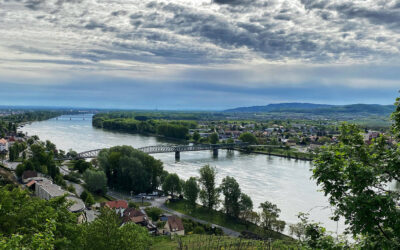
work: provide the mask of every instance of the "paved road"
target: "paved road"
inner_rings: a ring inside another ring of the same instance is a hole
[[[217,225],[188,215],[183,214],[177,211],[170,209],[169,208],[165,206],[165,201],[168,199],[165,197],[161,197],[153,200],[145,200],[151,203],[151,206],[160,208],[168,213],[176,215],[182,218],[187,218],[202,224],[210,224],[215,227],[220,228],[224,233],[226,235],[237,237],[241,234],[228,228]],[[109,191],[107,194],[112,197],[116,199],[121,199],[135,201],[141,201],[141,199],[134,199],[136,198],[131,199],[131,197],[114,191]]]

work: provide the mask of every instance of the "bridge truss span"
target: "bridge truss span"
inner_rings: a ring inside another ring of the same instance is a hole
[[[191,151],[199,151],[212,150],[216,152],[220,149],[227,149],[232,150],[234,149],[248,147],[248,143],[237,143],[233,144],[204,144],[182,145],[165,145],[149,146],[136,149],[148,154],[164,153],[168,153],[175,152],[177,156],[180,152]],[[78,158],[93,158],[98,157],[99,152],[103,149],[97,149],[78,153]]]

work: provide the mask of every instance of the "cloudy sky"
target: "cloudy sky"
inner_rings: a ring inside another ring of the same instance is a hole
[[[239,106],[263,105],[280,102],[308,102],[338,104],[357,103],[393,103],[400,87],[400,0],[173,0],[150,1],[146,0],[0,0],[0,105],[45,105],[116,108],[179,109],[221,109]]]

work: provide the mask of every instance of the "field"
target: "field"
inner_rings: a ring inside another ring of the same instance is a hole
[[[198,235],[188,235],[184,236],[174,236],[173,238],[165,237],[156,237],[153,246],[149,249],[155,250],[190,249],[227,249],[234,250],[239,249],[244,250],[267,249],[271,250],[278,249],[286,250],[293,249],[299,249],[298,245],[292,241],[287,242],[278,240],[274,241],[261,241],[230,237],[228,236],[199,235]]]

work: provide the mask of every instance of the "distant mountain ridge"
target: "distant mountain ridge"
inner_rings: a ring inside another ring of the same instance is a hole
[[[387,115],[392,113],[395,109],[394,105],[365,104],[338,105],[317,104],[309,103],[280,103],[276,104],[271,104],[263,106],[240,107],[223,111],[225,112],[240,112],[244,113],[255,112],[273,112],[296,113],[309,113],[318,114],[341,113],[357,113],[374,114]]]

